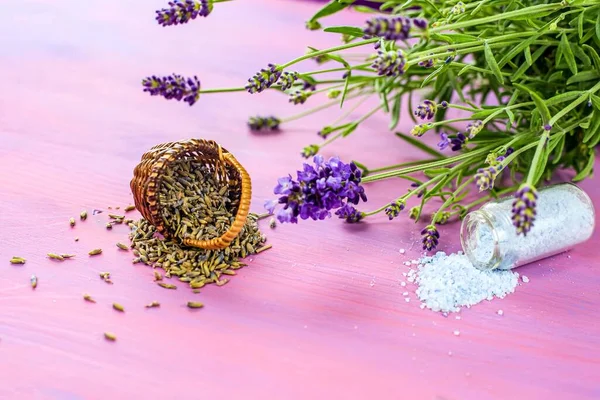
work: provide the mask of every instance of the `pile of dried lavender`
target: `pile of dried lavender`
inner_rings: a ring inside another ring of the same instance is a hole
[[[178,276],[181,282],[188,282],[191,287],[196,289],[210,283],[222,285],[229,281],[221,275],[235,275],[234,271],[245,265],[238,259],[263,251],[269,247],[262,247],[267,238],[259,230],[257,222],[259,216],[250,214],[242,230],[230,246],[221,250],[206,250],[181,246],[181,239],[191,237],[202,240],[208,240],[222,235],[233,223],[239,202],[239,196],[225,183],[216,178],[215,172],[203,163],[192,161],[181,161],[172,164],[164,171],[159,188],[159,201],[164,222],[174,234],[175,239],[166,239],[157,233],[155,227],[143,218],[135,222],[129,224],[132,230],[130,237],[135,257],[134,262],[142,262],[155,268],[163,268],[166,277]],[[156,274],[156,280],[162,280],[161,274]],[[172,288],[171,284],[162,287]]]

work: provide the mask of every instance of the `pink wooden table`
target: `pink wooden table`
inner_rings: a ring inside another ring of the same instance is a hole
[[[315,3],[258,0],[219,4],[211,17],[180,28],[160,28],[152,16],[167,0],[106,0],[91,6],[74,0],[3,2],[0,29],[0,172],[0,399],[508,399],[591,399],[600,397],[600,260],[597,254],[600,231],[588,243],[570,252],[519,270],[531,279],[509,297],[462,311],[460,320],[420,309],[411,286],[410,303],[404,301],[399,281],[408,268],[402,263],[420,255],[414,223],[403,217],[390,223],[382,216],[359,226],[348,226],[335,219],[265,230],[275,248],[249,260],[249,265],[225,287],[207,287],[198,295],[183,286],[171,292],[154,285],[150,267],[130,264],[131,255],[118,251],[114,243],[127,240],[127,228],[104,229],[107,207],[131,204],[129,181],[140,155],[155,143],[193,137],[215,139],[231,150],[248,169],[254,180],[254,209],[259,212],[277,177],[294,171],[302,164],[298,153],[304,145],[318,141],[315,132],[338,115],[326,112],[289,126],[279,135],[255,136],[246,131],[245,119],[255,113],[286,115],[299,111],[275,94],[205,95],[195,107],[148,96],[140,91],[140,79],[148,74],[197,73],[207,87],[238,86],[268,62],[284,62],[304,52],[307,44],[318,46],[335,45],[337,37],[305,31],[302,23],[315,10]],[[345,144],[330,147],[325,156],[336,154],[374,166],[414,159],[417,154],[387,131],[386,116],[369,119]],[[390,181],[368,187],[370,209],[379,206],[405,189]],[[442,228],[443,251],[458,251],[458,223]],[[85,208],[106,210],[71,229],[67,220]],[[75,260],[58,263],[45,258],[47,252],[76,252]],[[600,191],[597,178],[582,185],[600,206]],[[190,311],[183,305],[194,298],[207,304],[204,310]],[[98,278],[98,271],[111,271],[115,285],[107,285]],[[13,254],[28,258],[24,267],[7,264]],[[114,331],[119,338],[114,344],[104,340],[103,331]],[[37,274],[40,284],[34,292],[29,285],[30,274]],[[111,310],[112,301],[125,305],[124,315]],[[159,299],[160,309],[144,309],[144,303]],[[91,259],[86,252],[100,246],[105,252]],[[94,295],[97,305],[82,301],[84,291]],[[349,14],[347,20],[360,21],[365,15]]]

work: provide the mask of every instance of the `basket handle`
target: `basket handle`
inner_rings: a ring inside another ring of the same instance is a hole
[[[231,153],[222,153],[219,145],[219,158],[232,166],[239,172],[241,179],[241,195],[239,205],[235,219],[231,226],[221,237],[208,240],[202,240],[187,238],[182,241],[184,245],[196,247],[209,250],[223,249],[229,246],[234,239],[238,236],[246,221],[249,212],[252,194],[251,181],[249,174],[239,162],[235,158]]]

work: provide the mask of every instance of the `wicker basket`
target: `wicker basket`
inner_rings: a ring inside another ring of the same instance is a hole
[[[231,153],[213,141],[198,139],[159,144],[153,147],[143,155],[140,162],[134,169],[134,176],[130,184],[134,199],[135,205],[145,219],[154,225],[161,234],[168,238],[173,238],[172,234],[165,225],[161,214],[157,196],[161,181],[161,175],[168,164],[175,161],[187,159],[204,162],[207,167],[215,172],[218,181],[231,186],[234,191],[234,195],[239,196],[239,205],[235,219],[231,227],[220,237],[209,240],[199,240],[187,238],[182,241],[184,245],[206,249],[222,249],[227,247],[238,235],[245,223],[249,212],[251,197],[251,180],[247,172]]]

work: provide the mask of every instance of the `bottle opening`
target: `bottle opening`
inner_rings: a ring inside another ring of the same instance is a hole
[[[498,239],[497,234],[490,219],[486,217],[484,213],[480,211],[475,211],[467,214],[462,223],[460,234],[462,248],[465,254],[476,268],[483,270],[488,270],[496,268],[499,264],[497,254]]]

